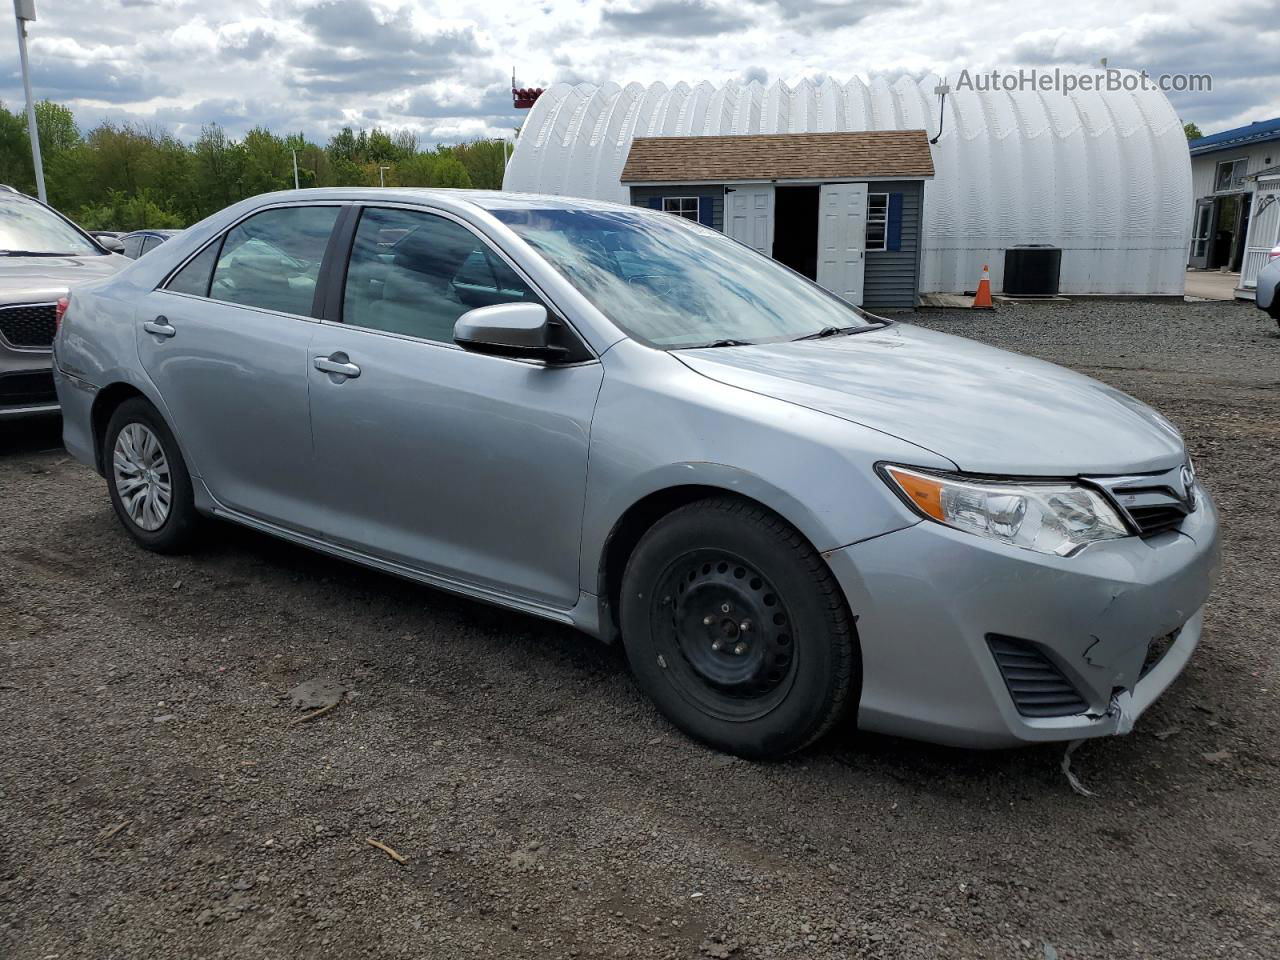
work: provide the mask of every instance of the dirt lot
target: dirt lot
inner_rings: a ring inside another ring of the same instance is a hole
[[[139,552],[115,525],[102,481],[58,450],[56,429],[3,427],[0,461],[0,957],[381,957],[1273,957],[1280,955],[1280,679],[1277,554],[1280,531],[1280,335],[1252,306],[1202,303],[1010,308],[993,315],[927,313],[920,322],[1064,362],[1156,404],[1182,427],[1226,523],[1226,563],[1201,650],[1185,676],[1128,737],[1084,745],[1074,765],[1096,798],[1076,796],[1059,770],[1059,747],[979,754],[857,734],[850,726],[790,763],[759,766],[712,753],[674,733],[635,691],[620,653],[567,630],[376,575],[239,530],[221,527],[202,553],[172,560]],[[345,682],[355,697],[326,715],[299,725],[284,692],[314,677]],[[370,837],[395,848],[405,864],[366,844]]]

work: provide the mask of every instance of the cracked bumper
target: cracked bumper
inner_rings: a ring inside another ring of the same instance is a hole
[[[856,614],[864,666],[858,725],[864,729],[965,747],[997,747],[1128,733],[1136,719],[1181,672],[1199,641],[1204,606],[1220,563],[1216,508],[1202,488],[1199,508],[1185,520],[1181,529],[1144,540],[1134,537],[1094,544],[1070,558],[1041,555],[926,522],[830,553],[828,559]],[[1035,718],[1019,714],[986,640],[988,633],[1020,638],[1037,646],[1076,687],[1089,709],[1075,716]],[[1142,673],[1150,641],[1178,630],[1176,639],[1155,666]]]

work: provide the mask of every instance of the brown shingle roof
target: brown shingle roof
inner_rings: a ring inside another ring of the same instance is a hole
[[[819,133],[635,138],[621,177],[622,182],[656,182],[679,183],[699,181],[727,182],[744,180],[803,179],[854,179],[862,177],[933,177],[934,169],[926,132],[920,130]]]

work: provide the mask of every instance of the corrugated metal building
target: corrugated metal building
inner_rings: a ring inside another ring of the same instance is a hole
[[[901,305],[905,281],[880,277],[871,260],[883,235],[897,228],[914,250],[897,250],[898,270],[913,270],[912,287],[921,292],[960,292],[974,289],[983,263],[991,264],[994,289],[1003,289],[1004,251],[1017,246],[1042,243],[1062,249],[1060,288],[1063,294],[1181,295],[1189,236],[1190,164],[1181,124],[1162,92],[1137,90],[1122,92],[952,92],[946,99],[941,134],[931,149],[934,177],[894,177],[890,168],[865,173],[858,179],[832,179],[817,171],[792,170],[789,179],[759,178],[753,184],[752,201],[772,192],[772,244],[810,226],[804,216],[786,223],[779,190],[844,183],[864,183],[865,206],[855,212],[850,191],[837,191],[849,217],[862,217],[867,267],[863,296],[868,307]],[[759,84],[555,85],[540,95],[523,127],[504,180],[505,189],[638,203],[709,200],[713,225],[726,230],[725,204],[752,181],[672,176],[661,183],[622,179],[637,138],[739,137],[868,131],[939,131],[938,78],[870,80]]]

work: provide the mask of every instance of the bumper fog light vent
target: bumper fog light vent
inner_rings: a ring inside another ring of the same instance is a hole
[[[1071,716],[1087,712],[1088,705],[1064,674],[1038,649],[1027,641],[990,633],[987,637],[988,643],[1018,712],[1024,716],[1041,718]]]

